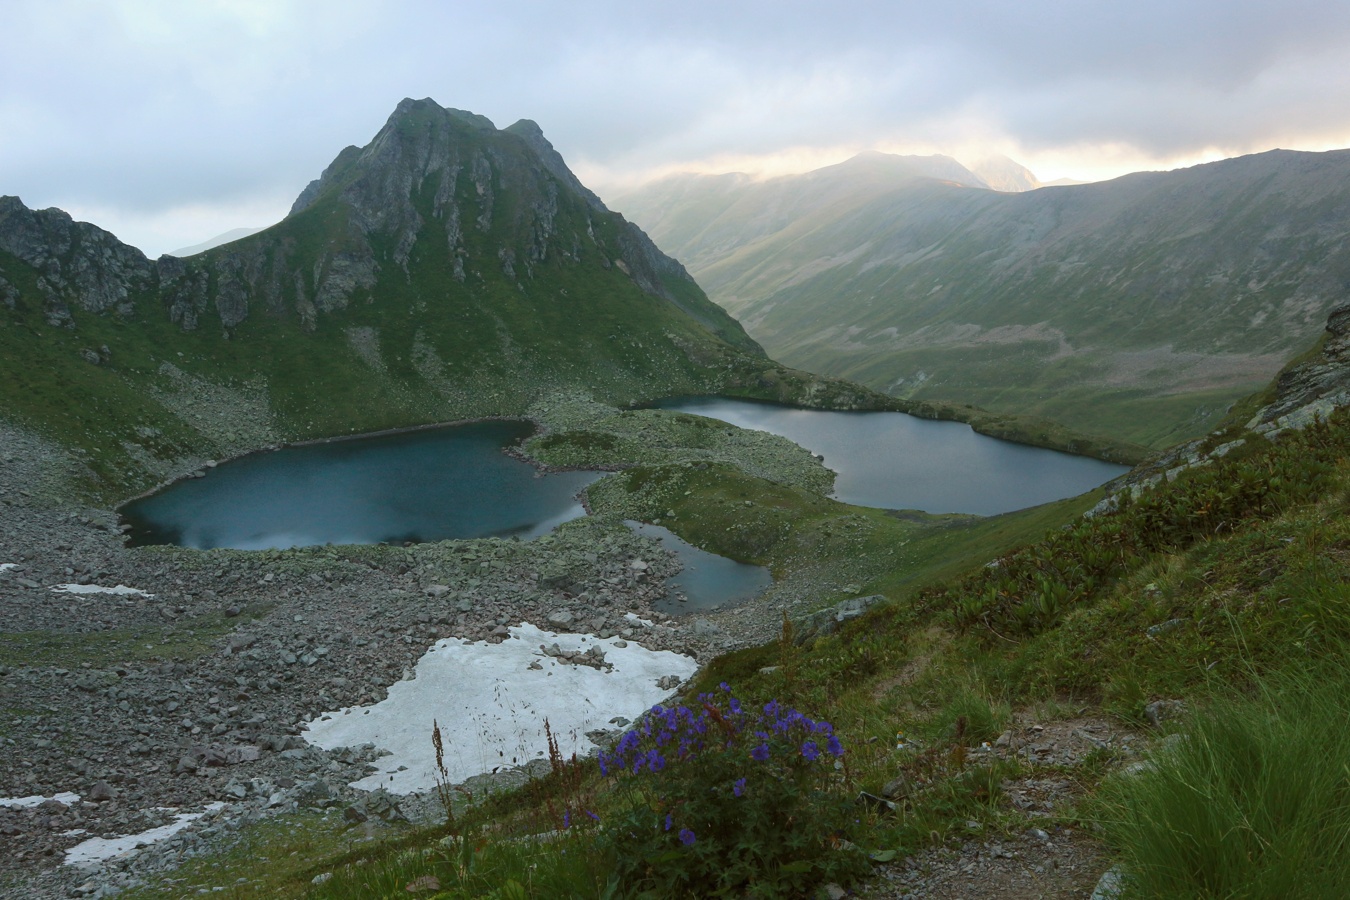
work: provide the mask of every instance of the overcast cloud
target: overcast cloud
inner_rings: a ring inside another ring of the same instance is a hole
[[[504,127],[519,118],[534,118],[577,172],[603,195],[649,175],[680,169],[786,171],[825,164],[865,148],[962,154],[1004,151],[1043,177],[1095,178],[1281,147],[1316,150],[1350,146],[1350,4],[1313,0],[1138,0],[1110,5],[1062,0],[906,2],[627,2],[266,0],[80,2],[72,0],[0,0],[0,193],[20,195],[29,206],[58,206],[109,229],[153,255],[238,227],[270,224],[344,146],[367,143],[405,95],[476,111]]]

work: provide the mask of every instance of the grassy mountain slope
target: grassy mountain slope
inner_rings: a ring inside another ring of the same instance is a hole
[[[678,198],[666,198],[672,211],[649,223],[654,235],[677,254],[696,249],[690,266],[713,298],[733,312],[771,353],[791,364],[850,377],[896,396],[974,404],[994,411],[1041,415],[1090,433],[1103,433],[1159,447],[1208,430],[1231,402],[1263,385],[1284,361],[1312,341],[1330,308],[1343,299],[1350,262],[1343,249],[1350,229],[1350,150],[1316,154],[1275,151],[1172,172],[1135,174],[1109,182],[1008,194],[923,179],[854,195],[775,221],[772,230],[744,225],[748,240],[710,245],[681,227]],[[686,177],[681,188],[690,199],[718,193],[728,205],[728,184]],[[664,197],[668,187],[657,184],[653,196]]]

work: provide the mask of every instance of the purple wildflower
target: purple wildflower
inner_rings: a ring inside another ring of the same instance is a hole
[[[696,836],[694,832],[687,828],[682,828],[679,833],[679,840],[686,846],[692,846],[696,840]]]
[[[668,832],[672,826],[673,819],[672,815],[668,813],[665,819],[664,830]]]
[[[590,810],[586,810],[586,815],[593,819],[596,823],[600,822],[600,818],[597,814]]]
[[[804,742],[801,748],[801,755],[809,761],[815,761],[819,755],[819,750],[814,741],[809,740]]]
[[[649,769],[654,772],[659,772],[665,767],[665,759],[657,750],[653,749],[647,755],[647,764]]]
[[[766,743],[762,742],[750,751],[753,759],[759,762],[763,762],[768,760],[770,756],[770,750]]]
[[[831,734],[827,743],[827,751],[835,757],[839,757],[843,755],[844,751],[842,746],[836,735]]]
[[[564,829],[570,828],[570,810],[565,810],[564,815]]]
[[[746,778],[742,777],[733,784],[733,788],[734,796],[739,797],[743,795],[746,783]]]

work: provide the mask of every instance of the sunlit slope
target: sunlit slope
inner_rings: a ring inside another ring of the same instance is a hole
[[[774,356],[796,366],[850,377],[900,397],[973,403],[996,411],[1044,415],[1074,427],[1161,446],[1204,431],[1230,403],[1264,384],[1285,361],[1310,343],[1350,282],[1350,152],[1309,153],[1274,151],[1173,172],[1137,174],[1101,183],[1006,194],[932,179],[912,179],[886,190],[841,192],[835,205],[820,204],[718,254],[687,255],[704,247],[658,221],[651,230],[675,255],[685,254],[701,284]]]

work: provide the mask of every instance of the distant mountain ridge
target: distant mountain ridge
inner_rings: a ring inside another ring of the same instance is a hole
[[[1257,388],[1314,339],[1331,308],[1344,300],[1350,273],[1350,150],[1319,153],[1273,151],[1176,171],[1134,174],[1106,182],[1005,194],[953,179],[915,178],[885,186],[865,179],[846,181],[807,209],[791,210],[729,180],[683,180],[679,197],[662,181],[643,196],[618,199],[671,251],[684,257],[710,296],[735,313],[770,353],[792,365],[846,377],[905,398],[972,403],[995,411],[1042,415],[1081,429],[1161,446],[1201,433],[1235,399]],[[812,173],[775,182],[777,198],[810,191],[823,175]],[[685,225],[691,214],[732,209],[698,232]],[[647,220],[647,197],[666,204],[661,216]]]
[[[712,175],[678,174],[654,181],[633,192],[620,194],[611,201],[650,231],[663,246],[678,248],[676,255],[699,274],[738,249],[784,231],[799,222],[826,215],[922,180],[938,180],[971,187],[988,187],[982,179],[950,156],[903,156],[867,150],[843,162],[802,174],[759,180],[743,174]]]
[[[228,231],[196,244],[180,248],[170,251],[167,255],[182,258],[188,257],[243,238],[264,230],[264,227],[240,227]]]

